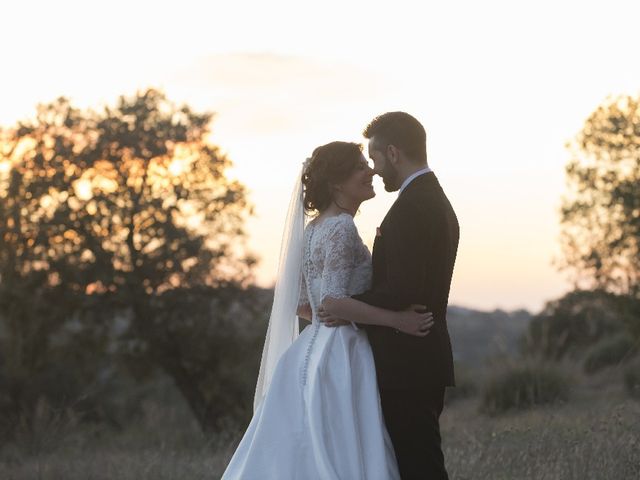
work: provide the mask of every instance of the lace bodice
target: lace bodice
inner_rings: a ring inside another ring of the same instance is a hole
[[[310,304],[313,312],[314,316],[325,297],[341,298],[361,293],[370,288],[372,274],[371,255],[359,235],[351,215],[344,213],[339,215],[323,219],[319,222],[313,221],[309,223],[305,229],[304,236],[305,246],[303,259],[302,278],[299,300],[299,305]],[[312,294],[310,299],[308,290]]]

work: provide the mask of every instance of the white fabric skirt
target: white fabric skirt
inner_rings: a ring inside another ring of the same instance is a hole
[[[315,323],[306,327],[279,361],[267,394],[257,409],[222,478],[226,480],[392,480],[400,478],[392,445],[384,423],[377,384],[373,357],[366,333],[349,325],[333,328]]]

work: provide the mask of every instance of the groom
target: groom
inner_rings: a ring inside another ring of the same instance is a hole
[[[459,225],[454,211],[436,177],[427,165],[426,132],[418,120],[405,112],[388,112],[374,119],[362,133],[369,140],[368,153],[373,162],[375,173],[381,176],[387,192],[399,191],[398,197],[378,228],[373,248],[373,274],[372,289],[354,298],[375,306],[400,311],[414,304],[423,305],[434,314],[434,325],[427,337],[416,337],[402,334],[392,329],[374,326],[365,326],[374,355],[384,418],[395,450],[402,480],[423,479],[436,480],[448,478],[441,446],[439,419],[443,406],[445,387],[454,385],[452,352],[446,321],[447,304],[459,237]],[[323,314],[328,325],[337,324],[337,320]]]

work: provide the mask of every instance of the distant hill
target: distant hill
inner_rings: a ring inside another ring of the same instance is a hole
[[[532,316],[527,310],[518,310],[511,312],[497,310],[490,312],[474,310],[455,306],[450,306],[448,310],[447,319],[454,355],[454,360],[469,367],[481,366],[485,360],[491,357],[501,355],[515,355],[518,351],[518,341],[526,331]]]
[[[527,310],[519,310],[508,312],[501,310],[489,311],[482,311],[456,306],[449,306],[447,320],[453,348],[455,361],[471,368],[482,366],[485,360],[491,357],[505,354],[510,355],[516,354],[518,349],[518,341],[527,329],[532,316]],[[256,319],[259,323],[255,334],[264,335],[271,305],[273,294],[273,289],[256,288],[254,294],[253,301],[258,301],[264,306],[265,312],[261,318]],[[128,324],[128,320],[118,317],[112,326],[115,335],[121,334]],[[0,317],[0,338],[4,338],[6,334],[4,323]],[[301,321],[301,329],[309,324],[305,321]]]

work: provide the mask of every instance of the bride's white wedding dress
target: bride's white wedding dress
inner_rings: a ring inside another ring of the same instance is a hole
[[[352,217],[346,213],[308,224],[304,233],[303,279],[300,297],[300,304],[310,303],[313,313],[312,324],[306,327],[279,360],[269,387],[222,478],[226,480],[391,480],[400,478],[392,445],[384,424],[377,385],[374,361],[366,333],[353,324],[334,328],[324,326],[317,318],[318,307],[325,297],[341,298],[363,292],[370,287],[372,267],[370,253],[359,236]]]

